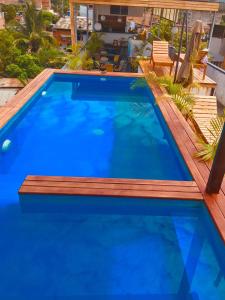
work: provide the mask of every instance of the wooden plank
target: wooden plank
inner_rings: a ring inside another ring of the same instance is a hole
[[[210,128],[210,123],[212,119],[217,117],[217,101],[215,96],[205,96],[203,97],[199,95],[195,95],[195,105],[193,109],[193,116],[195,124],[195,126],[197,130],[209,144],[214,138],[210,132],[209,132],[208,128]]]
[[[124,197],[156,198],[171,199],[202,200],[202,196],[196,184],[192,182],[192,186],[183,186],[182,182],[178,182],[174,185],[170,185],[171,181],[148,181],[148,183],[141,184],[141,180],[139,180],[140,184],[136,184],[127,178],[126,182],[122,182],[118,179],[116,179],[116,183],[112,183],[112,179],[100,178],[89,179],[88,183],[84,177],[84,183],[81,178],[75,178],[61,177],[57,180],[55,176],[52,181],[51,176],[38,178],[36,175],[36,180],[27,178],[22,185],[19,191],[19,194],[30,194],[53,195],[70,195],[78,196],[76,195],[97,196]]]
[[[42,72],[34,79],[29,83],[21,90],[17,93],[7,105],[7,111],[1,110],[0,111],[0,129],[5,126],[8,121],[23,107],[25,103],[27,103],[30,99],[39,89],[53,73],[53,70],[50,69],[46,69]]]
[[[110,72],[94,71],[76,70],[70,70],[56,69],[52,69],[55,74],[65,74],[72,75],[70,74],[80,75],[97,76],[101,76],[120,77],[126,77],[143,78],[144,76],[145,75],[141,73],[137,73],[119,72]]]
[[[71,181],[75,183],[79,182],[94,183],[98,182],[99,183],[105,183],[107,179],[107,183],[112,183],[114,184],[119,183],[130,184],[147,185],[151,184],[152,185],[162,186],[166,185],[175,186],[179,186],[181,185],[185,187],[195,187],[197,186],[195,182],[193,181],[185,181],[163,180],[150,180],[134,179],[112,178],[104,178],[82,177],[76,177],[54,176],[33,176],[29,175],[28,177],[27,175],[26,181],[51,181],[55,182],[64,181],[69,182]]]
[[[197,1],[172,0],[141,0],[137,1],[133,0],[114,0],[113,5],[132,6],[136,7],[153,8],[175,9],[187,10],[208,11],[218,11],[219,9],[219,4],[217,3],[205,2],[204,3]],[[111,5],[112,3],[111,1],[107,0],[70,0],[71,3],[82,4],[90,4],[95,5],[93,4]]]
[[[128,184],[120,183],[108,183],[107,181],[102,183],[95,182],[95,183],[86,182],[82,182],[64,181],[67,179],[60,181],[53,181],[49,180],[43,181],[25,181],[22,186],[29,186],[37,187],[35,186],[50,187],[70,187],[75,188],[78,186],[81,188],[89,188],[90,184],[96,189],[104,189],[111,190],[109,189],[133,190],[154,191],[161,191],[162,189],[166,191],[189,192],[198,193],[199,191],[197,184],[195,187],[183,186],[181,181],[180,185],[174,186],[170,186],[169,184],[159,185],[155,184],[141,185],[132,183],[132,182]]]

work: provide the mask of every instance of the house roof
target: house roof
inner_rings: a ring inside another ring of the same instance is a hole
[[[67,30],[71,31],[71,21],[69,16],[65,16],[67,17],[60,18],[56,24],[54,25],[54,29]],[[77,17],[77,28],[81,30],[86,30],[87,28],[87,21],[86,17],[78,16]],[[92,21],[93,20],[89,19],[89,29],[93,28],[92,27]]]
[[[0,107],[5,105],[18,91],[18,89],[14,88],[0,88]]]
[[[15,88],[19,89],[24,87],[22,83],[16,78],[0,78],[0,86],[1,90],[3,88]]]
[[[176,9],[187,10],[208,11],[218,11],[219,7],[219,3],[213,2],[204,1],[200,1],[172,0],[114,0],[112,4],[112,0],[70,0],[70,3],[79,4],[87,4],[94,5],[92,4],[113,5],[122,5],[126,6],[143,7],[157,8]]]

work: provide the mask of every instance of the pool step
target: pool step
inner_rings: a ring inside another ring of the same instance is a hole
[[[71,177],[53,176],[28,176],[23,183],[19,191],[20,199],[22,199],[23,195],[52,195],[75,196],[89,196],[112,197],[152,198],[169,199],[203,200],[203,198],[199,189],[194,181],[179,181],[157,180],[124,179],[102,178]]]

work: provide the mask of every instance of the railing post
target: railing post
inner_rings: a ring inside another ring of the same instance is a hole
[[[76,18],[75,5],[72,1],[73,0],[70,0],[70,13],[71,29],[71,38],[72,46],[74,47],[76,45],[77,41],[77,22]]]
[[[213,34],[215,22],[216,12],[213,13],[212,23],[210,29],[209,37],[208,44],[208,48],[210,51],[210,46]]]
[[[179,63],[181,51],[182,50],[183,34],[186,20],[187,16],[187,13],[185,12],[183,12],[183,19],[181,32],[180,36],[179,47],[178,52],[176,65],[174,77],[174,84],[176,81],[178,70]]]
[[[206,188],[206,193],[211,194],[218,194],[220,190],[223,180],[225,172],[225,124],[224,124],[217,150],[213,164],[211,170]]]

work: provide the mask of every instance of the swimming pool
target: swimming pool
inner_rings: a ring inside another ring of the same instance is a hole
[[[0,152],[0,188],[4,186],[4,191],[0,196],[6,197],[8,192],[12,196],[13,192],[17,190],[27,175],[50,175],[119,178],[127,178],[181,180],[192,180],[191,176],[184,161],[179,152],[158,107],[154,101],[154,97],[146,83],[136,84],[139,79],[131,77],[109,77],[54,74],[34,96],[25,108],[20,112],[16,116],[0,134],[0,145],[8,138],[12,143],[8,152]]]
[[[109,198],[104,200],[94,197],[86,199],[80,198],[73,202],[73,210],[65,210],[61,206],[61,212],[37,212],[38,202],[34,206],[34,212],[22,214],[17,204],[0,205],[0,283],[0,299],[6,299],[11,296],[22,300],[31,299],[115,299],[165,299],[180,300],[187,299],[218,300],[223,299],[225,292],[225,264],[224,247],[214,227],[202,202],[196,201],[159,200],[139,199],[117,199]]]
[[[219,236],[203,203],[199,201],[190,201],[116,198],[81,197],[71,198],[72,202],[68,205],[68,198],[54,196],[59,208],[51,201],[46,207],[47,198],[35,202],[33,196],[29,204],[29,210],[25,213],[21,212],[17,192],[26,175],[74,176],[174,180],[193,180],[147,85],[139,82],[136,78],[69,75],[54,74],[11,121],[0,132],[0,146],[7,139],[12,141],[8,151],[0,153],[0,298],[29,299],[127,299],[222,299],[225,292],[225,278],[224,245]]]

